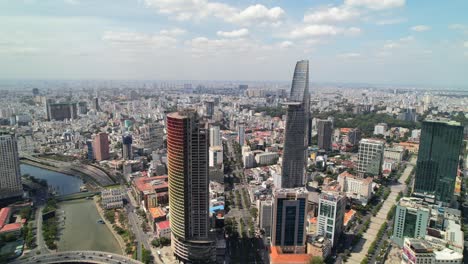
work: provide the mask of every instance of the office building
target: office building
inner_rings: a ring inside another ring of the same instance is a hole
[[[96,98],[93,98],[92,102],[92,106],[93,110],[97,111],[95,112],[100,112],[99,98],[98,97],[94,97]]]
[[[289,100],[285,105],[287,106],[285,136],[282,161],[281,188],[291,188],[304,186],[305,182],[305,169],[307,162],[308,132],[308,123],[310,114],[309,75],[309,62],[304,60],[297,62],[294,73]]]
[[[209,237],[209,189],[208,158],[209,132],[200,121],[195,111],[188,110],[167,114],[167,136],[169,191],[170,219],[171,233],[171,247],[177,259],[185,263],[209,263],[216,261],[215,244]]]
[[[210,129],[210,147],[214,146],[218,146],[222,145],[221,139],[220,130],[219,126],[211,126]]]
[[[373,134],[376,135],[381,135],[385,136],[387,132],[388,127],[386,123],[380,123],[376,125],[375,125]]]
[[[283,253],[289,253],[300,254],[305,252],[306,240],[307,209],[308,193],[305,188],[294,188],[290,189],[275,189],[273,196],[273,214],[272,237],[271,242],[273,246],[280,247]]]
[[[331,120],[318,120],[317,124],[317,128],[318,144],[319,149],[323,149],[327,151],[331,151],[332,149],[332,141],[333,125]]]
[[[361,131],[357,128],[350,130],[347,135],[348,141],[349,143],[353,145],[357,145],[360,141],[362,137],[362,135]]]
[[[94,136],[92,150],[93,148],[93,155],[95,160],[98,161],[108,160],[110,158],[109,147],[109,141],[107,133],[103,132],[101,132]]]
[[[463,135],[463,127],[457,122],[442,120],[423,121],[422,127],[414,186],[414,191],[417,195],[421,195],[433,200],[448,203],[452,201],[460,154],[462,149]]]
[[[151,123],[143,125],[139,129],[139,135],[137,144],[151,153],[151,152],[163,147],[164,143],[164,126],[158,123]]]
[[[342,232],[344,224],[344,220],[346,201],[346,197],[338,194],[322,193],[319,199],[319,207],[317,219],[317,234],[323,236],[331,240],[332,247],[336,245]]]
[[[405,238],[401,256],[403,264],[449,264],[463,264],[463,254],[455,251],[451,249],[443,247],[435,247],[434,245],[423,239]]]
[[[244,123],[239,123],[238,126],[238,142],[242,148],[243,145],[244,147],[245,141],[245,127]]]
[[[203,104],[205,104],[205,111],[204,111],[206,116],[211,117],[213,116],[214,112],[214,105],[215,105],[214,101],[207,101]]]
[[[385,159],[389,159],[399,163],[400,162],[402,161],[405,153],[405,149],[404,148],[400,146],[397,146],[393,148],[389,148],[385,149],[384,153],[384,157]]]
[[[15,135],[5,132],[0,132],[0,199],[2,199],[22,196],[23,192],[21,180],[20,166],[18,148],[17,141]]]
[[[87,104],[86,102],[79,102],[78,105],[78,113],[81,115],[86,115],[88,111]]]
[[[250,152],[246,152],[242,155],[243,163],[245,169],[252,168],[255,166],[255,158],[253,152],[249,151]]]
[[[51,120],[62,121],[68,119],[76,119],[77,117],[77,104],[75,103],[70,102],[62,103],[54,103],[50,100],[47,100],[46,106],[46,110],[47,118],[50,122]]]
[[[209,166],[212,167],[222,167],[223,165],[223,150],[222,146],[218,146],[210,146],[209,149]]]
[[[381,174],[383,158],[384,150],[384,142],[379,140],[369,139],[362,139],[359,144],[358,158],[357,171],[359,177],[364,177],[368,175],[377,176]]]
[[[255,156],[255,160],[257,164],[258,165],[263,166],[276,164],[276,161],[277,163],[279,157],[278,153],[274,152],[265,152],[263,153],[258,154]]]
[[[122,158],[125,160],[129,160],[133,159],[132,144],[133,140],[132,139],[132,135],[128,134],[126,134],[122,136]]]
[[[273,200],[265,200],[263,201],[259,201],[260,205],[259,206],[259,211],[258,224],[260,229],[264,230],[266,238],[271,236],[272,220],[273,204]]]
[[[368,201],[372,196],[372,185],[373,179],[372,177],[368,177],[364,179],[351,174],[345,171],[338,176],[337,180],[340,186],[340,191],[346,193],[347,197],[352,198],[359,201],[364,205],[366,205]]]
[[[404,237],[413,238],[425,238],[427,228],[430,222],[431,210],[423,201],[422,199],[416,198],[401,198],[397,205],[395,213],[393,233],[391,240],[402,248],[404,241]]]

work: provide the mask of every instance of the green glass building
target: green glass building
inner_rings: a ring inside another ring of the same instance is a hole
[[[414,238],[424,238],[428,226],[430,221],[431,210],[428,205],[424,203],[422,199],[405,197],[398,202],[396,209],[394,221],[393,234],[391,238],[393,242],[397,244],[401,247],[403,247],[404,239],[405,237]]]
[[[426,197],[431,197],[437,201],[450,203],[453,197],[459,159],[461,151],[463,138],[463,127],[458,122],[442,120],[428,120],[423,122],[422,127],[418,157],[414,187],[414,194]]]

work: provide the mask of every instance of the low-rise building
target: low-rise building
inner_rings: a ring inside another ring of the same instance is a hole
[[[258,154],[255,156],[255,160],[258,165],[270,165],[274,164],[278,161],[278,157],[279,157],[278,153],[272,152],[266,152]]]
[[[367,202],[372,196],[372,186],[373,178],[371,177],[363,178],[359,178],[349,172],[345,171],[339,175],[337,180],[340,186],[340,191],[346,193],[347,197],[358,200],[363,204],[367,204]]]
[[[164,220],[166,221],[163,221],[156,223],[156,236],[159,238],[164,237],[170,239],[171,237],[171,233],[170,224],[169,220]]]
[[[332,246],[331,240],[326,238],[322,236],[318,236],[314,237],[309,237],[307,244],[307,253],[311,255],[311,257],[320,257],[323,259],[325,259],[331,254]]]
[[[106,189],[101,192],[101,202],[102,206],[106,209],[121,208],[123,207],[123,197],[122,193],[123,193],[121,189]]]
[[[144,205],[145,208],[154,207],[158,205],[164,205],[168,203],[168,184],[167,180],[168,178],[167,174],[162,176],[146,177],[138,177],[133,181],[132,188],[134,196],[138,203]]]

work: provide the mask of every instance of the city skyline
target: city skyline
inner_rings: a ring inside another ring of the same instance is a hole
[[[417,84],[467,87],[468,81],[463,70],[468,65],[468,20],[462,12],[468,4],[460,0],[447,3],[419,3],[402,0],[377,1],[373,0],[359,0],[303,2],[291,4],[286,1],[179,1],[125,1],[108,9],[110,2],[102,1],[69,0],[41,1],[28,0],[24,1],[0,1],[0,21],[5,27],[1,29],[0,53],[4,59],[0,63],[0,79],[117,79],[260,80],[288,80],[292,72],[290,65],[297,59],[306,58],[310,60],[313,81],[326,82],[397,84]],[[440,17],[439,13],[451,13]],[[63,61],[67,61],[67,67],[63,67]]]

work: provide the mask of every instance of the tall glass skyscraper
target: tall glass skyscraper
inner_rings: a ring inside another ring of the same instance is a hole
[[[285,104],[287,107],[285,134],[284,148],[282,160],[282,165],[281,186],[276,186],[282,188],[292,188],[305,186],[305,168],[307,164],[307,150],[309,135],[309,125],[308,125],[310,114],[309,73],[309,64],[307,60],[297,61],[294,73],[289,101]]]
[[[463,135],[464,128],[458,122],[443,120],[429,120],[423,122],[422,127],[414,187],[414,191],[416,195],[420,194],[426,197],[430,197],[438,201],[450,203],[453,197],[459,159],[462,147]]]
[[[22,196],[23,192],[21,180],[20,166],[18,150],[17,141],[14,135],[9,133],[0,131],[0,199]]]
[[[273,209],[272,241],[272,245],[281,247],[282,251],[285,253],[304,253],[305,251],[307,208],[308,192],[303,188],[295,188],[293,189],[276,189],[273,195],[274,204]]]
[[[208,155],[209,135],[208,130],[203,127],[195,111],[185,110],[167,115],[167,138],[168,160],[169,195],[171,235],[171,246],[178,260],[184,263],[213,263],[216,259],[214,241],[209,239],[209,188],[208,165]]]

